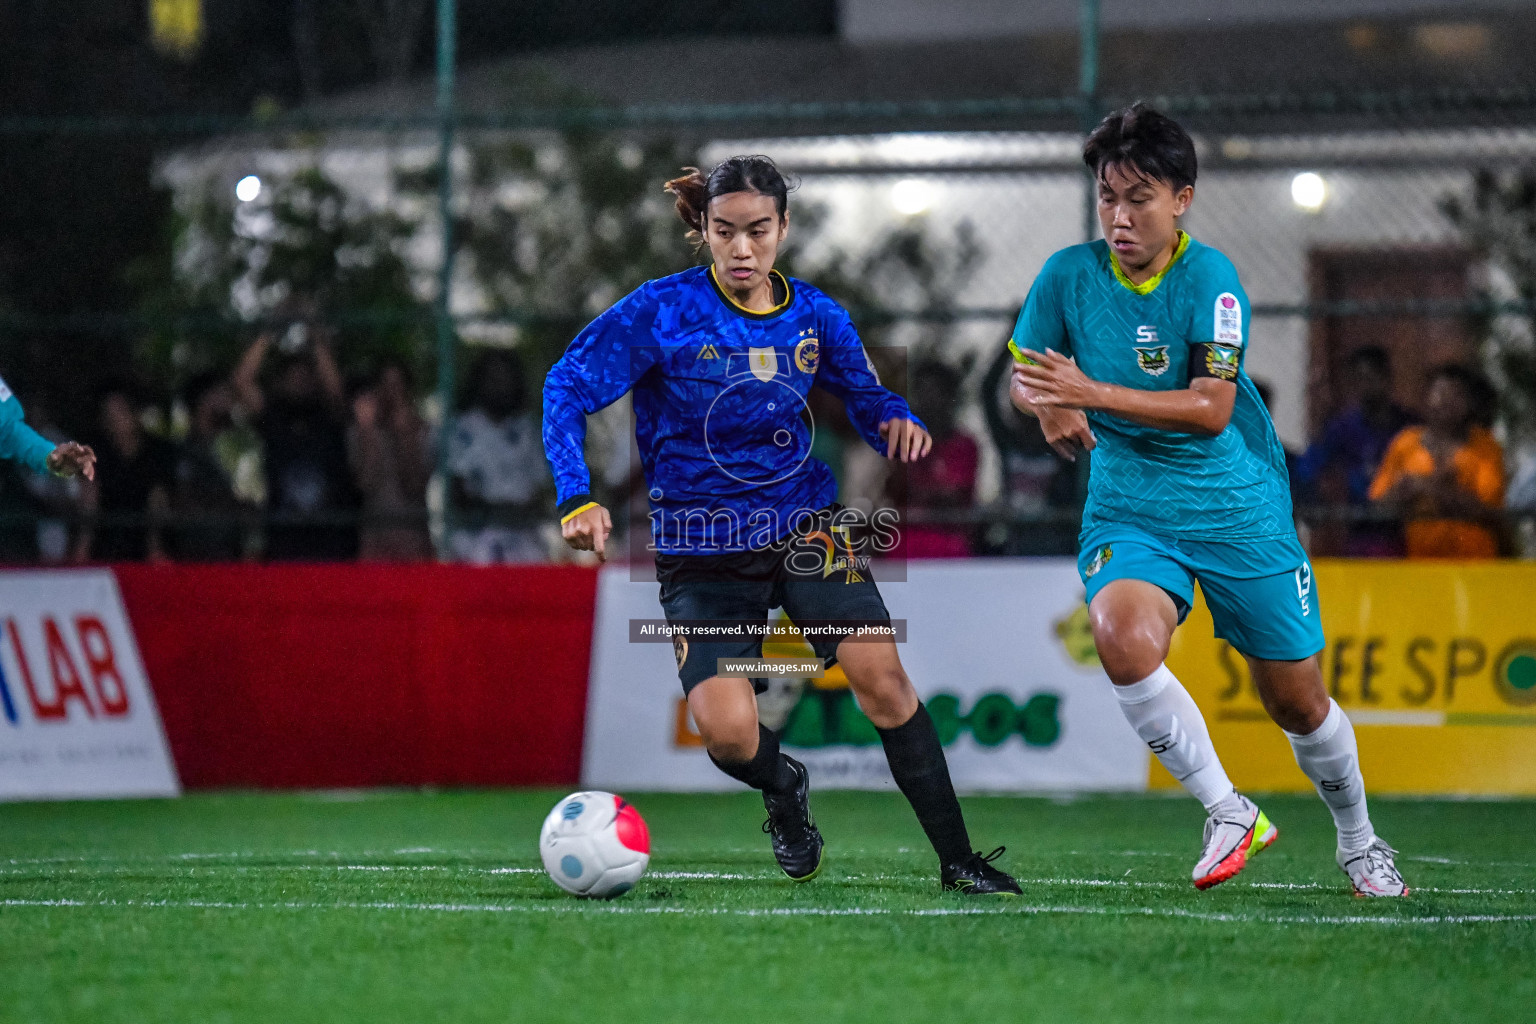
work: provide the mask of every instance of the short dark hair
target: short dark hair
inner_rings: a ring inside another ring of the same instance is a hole
[[[753,192],[773,198],[778,216],[782,220],[787,210],[787,195],[798,186],[786,177],[769,157],[761,155],[732,156],[718,164],[707,173],[695,167],[685,167],[683,175],[666,183],[665,190],[675,196],[677,213],[693,232],[703,233],[709,201],[721,196],[741,192]]]
[[[1378,345],[1366,345],[1355,349],[1348,354],[1347,361],[1347,366],[1351,368],[1369,367],[1383,374],[1389,374],[1391,369],[1391,360],[1389,352],[1383,347]]]
[[[1109,167],[1129,169],[1142,178],[1164,182],[1176,192],[1195,184],[1198,169],[1196,152],[1191,136],[1176,122],[1141,101],[1106,116],[1086,139],[1083,151],[1083,162],[1100,180]]]

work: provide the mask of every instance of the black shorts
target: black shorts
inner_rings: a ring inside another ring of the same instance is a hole
[[[835,512],[835,506],[818,513],[816,524],[785,543],[741,553],[688,555],[658,554],[656,561],[661,603],[669,623],[705,622],[766,624],[769,611],[780,606],[796,625],[834,624],[841,629],[888,626],[891,619],[867,566],[834,537],[834,531],[820,530]],[[762,636],[705,640],[698,637],[673,637],[679,675],[685,694],[702,681],[716,675],[718,659],[761,658]],[[830,632],[808,637],[813,652],[829,666],[835,663],[837,647],[844,637]],[[755,690],[763,692],[765,683],[754,679]]]

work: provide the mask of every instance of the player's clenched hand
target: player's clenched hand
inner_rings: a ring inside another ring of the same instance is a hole
[[[1081,410],[1056,408],[1042,406],[1037,411],[1039,421],[1046,440],[1057,453],[1070,461],[1075,461],[1078,450],[1091,451],[1096,447],[1096,439],[1088,423],[1086,416]]]
[[[562,535],[568,545],[575,550],[588,550],[595,551],[601,561],[606,561],[605,545],[612,530],[612,524],[609,512],[600,504],[581,513],[562,524]]]
[[[879,426],[879,433],[887,448],[887,459],[899,459],[903,462],[913,462],[926,456],[931,449],[932,443],[931,435],[921,426],[913,421],[901,418],[895,418],[882,422]]]
[[[49,471],[56,475],[66,477],[78,475],[84,476],[88,480],[94,480],[96,457],[92,448],[72,441],[58,445],[48,456],[46,461]]]
[[[1041,353],[1026,349],[1024,353],[1034,363],[1016,363],[1013,370],[1014,379],[1032,392],[1031,400],[1034,407],[1053,406],[1074,409],[1093,408],[1099,384],[1086,376],[1071,359],[1051,350]]]

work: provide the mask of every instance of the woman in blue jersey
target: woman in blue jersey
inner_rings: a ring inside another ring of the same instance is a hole
[[[1055,253],[1034,283],[1013,334],[1015,405],[1039,417],[1048,439],[1061,448],[1094,449],[1079,555],[1096,646],[1127,720],[1174,776],[1203,803],[1209,815],[1193,883],[1202,890],[1230,878],[1279,834],[1265,814],[1234,789],[1217,757],[1199,709],[1164,663],[1175,627],[1189,611],[1198,579],[1217,632],[1246,657],[1264,707],[1289,738],[1297,760],[1333,814],[1338,835],[1336,860],[1361,896],[1406,895],[1391,849],[1372,831],[1351,723],[1324,687],[1317,656],[1324,646],[1312,569],[1294,531],[1283,449],[1244,365],[1250,307],[1231,262],[1177,227],[1193,200],[1197,163],[1191,138],[1176,122],[1139,104],[1107,116],[1085,143],[1084,160],[1098,180],[1098,211],[1105,239]]]
[[[563,535],[572,547],[604,554],[611,527],[610,513],[593,499],[583,453],[587,417],[632,391],[639,451],[651,505],[651,530],[663,608],[672,627],[680,681],[710,757],[723,772],[763,793],[775,858],[790,878],[808,881],[820,868],[823,843],[809,813],[807,769],[780,751],[777,736],[759,723],[751,673],[722,671],[721,660],[759,658],[768,611],[779,606],[804,631],[819,658],[840,663],[860,706],[880,734],[891,770],[939,856],[943,888],[972,894],[1020,892],[1015,882],[972,849],[934,723],[902,668],[893,638],[868,634],[890,629],[889,615],[855,542],[828,466],[809,455],[812,434],[805,399],[819,385],[844,402],[850,419],[868,443],[891,459],[911,461],[927,454],[932,439],[901,397],[882,387],[846,312],[824,294],[772,269],[789,227],[786,180],[767,157],[735,157],[704,173],[694,169],[666,185],[691,236],[707,245],[712,263],[645,284],[601,315],[578,336],[545,380],[543,439],[557,485]]]
[[[25,422],[22,405],[4,381],[0,379],[0,458],[15,460],[38,474],[50,473],[59,477],[82,476],[94,481],[96,456],[90,447],[71,441],[56,445],[39,434]]]

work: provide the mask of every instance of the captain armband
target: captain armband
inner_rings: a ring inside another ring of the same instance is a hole
[[[1203,343],[1191,346],[1190,354],[1189,373],[1191,380],[1203,377],[1229,381],[1233,381],[1237,378],[1241,364],[1241,347],[1214,343]]]

